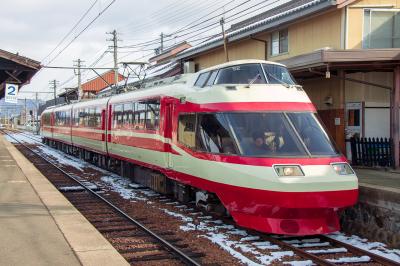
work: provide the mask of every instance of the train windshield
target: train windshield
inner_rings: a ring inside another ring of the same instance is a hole
[[[242,65],[238,65],[224,68],[219,71],[214,84],[267,84],[260,64],[244,64]]]
[[[256,64],[247,64],[237,65],[220,69],[215,79],[215,84],[282,84],[295,85],[295,81],[286,67],[280,65],[270,64]],[[199,76],[199,78],[196,84],[203,84],[207,80],[202,81],[203,78],[207,79],[209,71]],[[214,78],[211,79],[214,81]]]
[[[269,112],[267,113],[228,113],[198,114],[196,118],[195,115],[190,115],[194,118],[187,117],[184,119],[195,119],[197,124],[192,148],[206,152],[228,154],[233,154],[256,157],[329,156],[334,156],[338,154],[338,151],[329,138],[318,119],[314,113]]]
[[[269,84],[284,84],[295,85],[295,83],[294,79],[286,67],[278,65],[270,64],[262,64],[265,73]]]

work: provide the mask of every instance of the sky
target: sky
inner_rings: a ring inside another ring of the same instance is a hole
[[[3,0],[0,4],[2,12],[0,19],[0,49],[5,50],[25,56],[38,61],[43,65],[73,67],[73,61],[79,58],[84,61],[83,66],[108,67],[113,67],[113,58],[109,48],[111,36],[106,33],[116,30],[118,34],[118,57],[118,61],[145,61],[153,55],[153,49],[159,47],[160,32],[170,36],[165,38],[164,48],[170,46],[181,41],[186,40],[195,45],[203,41],[209,36],[220,32],[219,19],[224,15],[227,29],[232,24],[252,16],[256,15],[288,0],[170,0],[139,1],[135,0],[22,0]],[[32,79],[30,84],[23,86],[18,98],[34,98],[34,93],[21,93],[25,91],[38,91],[40,99],[50,99],[52,95],[44,92],[51,92],[49,82],[55,79],[59,82],[58,93],[64,92],[66,87],[77,87],[77,78],[73,70],[69,69],[56,70],[43,68]],[[83,82],[95,76],[94,72],[89,70],[83,73]],[[120,68],[120,73],[124,74],[124,70]]]

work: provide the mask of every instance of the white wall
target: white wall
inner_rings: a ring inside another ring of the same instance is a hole
[[[365,110],[365,137],[380,137],[378,138],[385,137],[390,137],[390,109],[388,108],[370,108],[366,107]]]

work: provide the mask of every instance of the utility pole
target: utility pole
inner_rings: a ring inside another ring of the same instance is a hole
[[[76,74],[78,78],[78,101],[80,101],[82,99],[83,95],[82,89],[81,74],[81,69],[83,61],[79,59],[73,62],[75,63],[75,62],[77,63],[73,65],[77,67],[77,72]]]
[[[38,96],[38,92],[36,92],[35,95],[36,111],[36,122],[34,123],[36,127],[36,134],[39,135],[39,122],[38,113],[39,109]]]
[[[117,50],[118,38],[116,30],[111,31],[113,32],[109,32],[106,34],[110,34],[112,35],[112,39],[107,39],[107,41],[111,41],[113,42],[113,46],[110,48],[113,48],[114,66],[114,72],[115,84],[119,83],[118,82],[118,65]]]
[[[26,98],[25,96],[24,103],[24,124],[28,123],[27,122],[27,107],[26,102],[27,104]]]
[[[54,79],[55,80],[50,81],[50,85],[53,90],[54,98],[54,105],[57,105],[57,96],[56,92],[58,81]]]
[[[163,32],[161,32],[160,37],[160,55],[162,53],[164,48],[163,49],[164,40],[164,36]]]
[[[222,17],[220,21],[220,24],[222,29],[222,33],[224,44],[224,48],[226,60],[226,62],[229,62],[229,59],[227,47],[227,40],[224,28],[224,18]]]

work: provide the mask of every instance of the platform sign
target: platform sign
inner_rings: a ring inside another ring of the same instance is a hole
[[[6,84],[5,89],[5,102],[10,103],[18,103],[17,95],[18,93],[18,85],[14,84]]]

